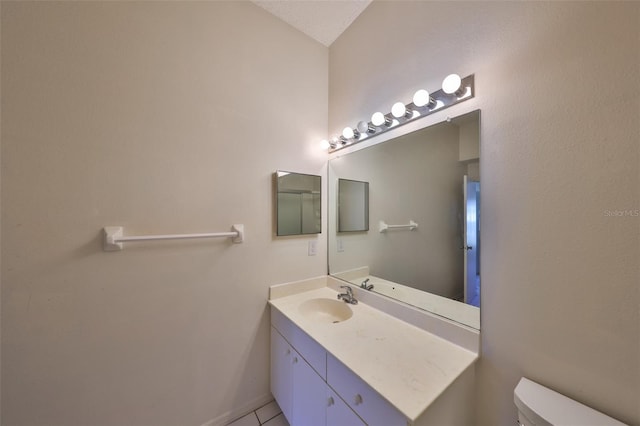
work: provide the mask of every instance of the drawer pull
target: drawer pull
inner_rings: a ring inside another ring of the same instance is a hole
[[[293,360],[293,362],[294,364],[298,362],[298,357],[294,357]]]
[[[327,406],[330,407],[334,405],[335,403],[334,399],[332,398],[334,397],[329,397],[328,400]]]
[[[354,398],[354,401],[355,405],[359,405],[363,403],[363,399],[361,395],[360,394],[356,394]]]
[[[287,348],[286,353],[286,355],[289,355],[291,353],[291,349]]]

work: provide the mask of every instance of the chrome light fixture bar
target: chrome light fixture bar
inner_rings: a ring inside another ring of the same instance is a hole
[[[441,89],[431,93],[423,89],[416,91],[412,102],[405,104],[398,102],[393,105],[391,112],[384,114],[380,112],[374,113],[369,121],[360,121],[355,128],[346,127],[340,136],[333,136],[329,141],[323,139],[322,143],[326,150],[327,146],[329,152],[333,152],[396,128],[405,124],[465,101],[475,97],[474,74],[461,79],[457,74],[451,74],[444,79]]]

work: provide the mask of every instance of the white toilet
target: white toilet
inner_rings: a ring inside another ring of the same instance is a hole
[[[554,391],[523,377],[514,390],[514,402],[518,409],[519,424],[525,426],[627,426],[627,425]]]

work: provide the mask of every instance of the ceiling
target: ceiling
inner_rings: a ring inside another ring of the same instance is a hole
[[[369,4],[372,0],[253,0],[251,1],[327,47],[331,45],[351,24]]]

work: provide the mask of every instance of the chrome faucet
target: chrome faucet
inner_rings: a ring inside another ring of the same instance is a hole
[[[347,303],[356,305],[359,302],[354,298],[352,288],[349,286],[343,285],[345,286],[340,286],[340,288],[344,288],[346,291],[346,293],[341,293],[337,295],[337,298],[343,300]]]
[[[369,291],[371,291],[374,287],[374,285],[372,284],[366,284],[369,282],[369,278],[367,278],[361,283],[360,287]]]

